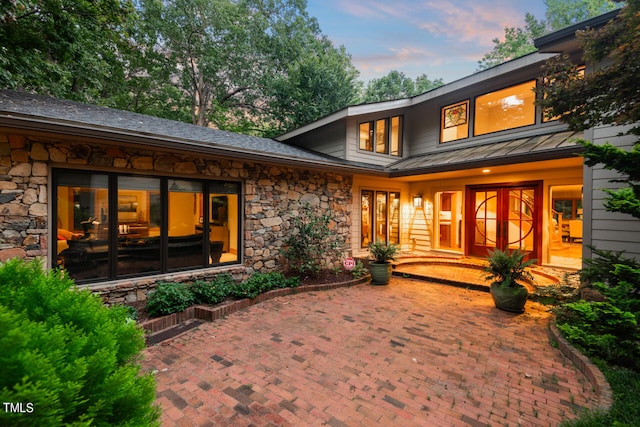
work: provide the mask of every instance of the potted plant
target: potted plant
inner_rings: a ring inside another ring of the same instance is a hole
[[[396,260],[396,255],[399,249],[398,245],[391,244],[387,244],[379,240],[374,243],[370,243],[368,247],[371,261],[369,265],[369,269],[372,277],[372,284],[381,285],[385,285],[389,283],[392,271],[392,267],[390,261]]]
[[[504,251],[496,248],[495,250],[489,252],[487,259],[488,265],[482,270],[487,273],[486,280],[492,280],[490,288],[491,295],[497,308],[508,311],[522,313],[528,297],[528,292],[527,288],[518,282],[526,280],[533,280],[533,276],[525,269],[534,263],[535,259],[526,260],[527,253],[519,249]]]

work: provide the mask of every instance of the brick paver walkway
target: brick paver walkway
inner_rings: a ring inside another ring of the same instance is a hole
[[[488,293],[394,277],[388,286],[359,285],[349,288],[279,297],[256,305],[147,349],[143,369],[157,371],[157,402],[163,409],[162,426],[305,426],[310,425],[349,426],[555,426],[564,419],[575,418],[582,409],[596,406],[597,398],[588,381],[549,342],[547,335],[548,314],[543,307],[529,301],[525,315],[514,315],[495,309]]]

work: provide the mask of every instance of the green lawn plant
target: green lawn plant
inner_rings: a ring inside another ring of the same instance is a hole
[[[189,288],[189,289],[193,296],[194,302],[200,304],[216,304],[222,301],[230,295],[234,284],[234,280],[230,274],[218,274],[212,281],[199,280],[193,283]]]
[[[262,273],[255,273],[246,280],[239,283],[231,289],[231,296],[237,299],[248,298],[254,298],[260,294],[268,291],[274,289],[293,287],[299,286],[299,277],[293,277],[287,278],[281,273],[275,272],[260,274]]]
[[[330,211],[322,212],[306,203],[299,211],[298,215],[291,218],[292,229],[285,240],[282,254],[287,259],[290,269],[294,272],[303,276],[316,275],[323,269],[332,269],[330,264],[334,264],[342,257],[345,245],[344,237],[336,231],[333,226],[335,222]]]
[[[587,260],[581,275],[584,280],[588,280],[590,286],[602,294],[604,301],[590,301],[580,300],[564,304],[555,309],[557,326],[566,338],[589,356],[600,359],[612,365],[621,366],[640,371],[640,328],[638,324],[640,320],[640,263],[633,259],[625,259],[622,252],[601,251],[593,248],[595,256],[592,260]]]
[[[499,283],[501,287],[513,287],[518,286],[520,282],[533,280],[533,277],[526,269],[537,261],[533,259],[526,260],[527,252],[520,249],[508,250],[503,250],[496,248],[489,251],[487,258],[487,264],[483,270],[487,274],[486,279]]]
[[[193,294],[185,283],[174,283],[162,282],[157,285],[154,291],[149,293],[146,305],[148,314],[153,317],[166,315],[184,310],[195,303],[195,299]]]
[[[77,289],[72,281],[62,271],[54,270],[45,271],[40,261],[26,261],[14,259],[0,265],[0,368],[0,401],[22,406],[23,413],[0,410],[0,426],[151,426],[158,425],[159,410],[155,405],[155,381],[151,374],[141,375],[138,361],[145,344],[142,331],[130,318],[124,307],[107,308],[99,297],[86,290]]]
[[[268,273],[255,273],[246,280],[236,284],[230,274],[219,274],[211,281],[198,280],[191,284],[179,283],[160,283],[148,296],[146,306],[149,316],[156,317],[182,311],[194,304],[217,304],[228,298],[238,299],[247,298],[254,298],[260,294],[273,289],[296,287],[301,283],[298,277],[285,277],[281,272],[272,272]]]

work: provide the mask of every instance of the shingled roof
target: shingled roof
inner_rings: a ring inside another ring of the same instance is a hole
[[[0,90],[0,126],[100,138],[109,140],[200,152],[254,160],[303,165],[311,165],[343,169],[361,170],[365,169],[370,172],[381,171],[377,167],[349,161],[280,142],[273,139],[252,136],[209,128],[136,113],[32,94],[7,90]]]

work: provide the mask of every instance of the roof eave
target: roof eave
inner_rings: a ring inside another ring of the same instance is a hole
[[[556,31],[540,37],[534,40],[534,45],[541,53],[554,53],[565,52],[569,49],[578,47],[577,41],[575,35],[577,31],[589,28],[598,28],[604,26],[610,21],[618,16],[620,9],[616,9],[609,12]]]
[[[392,171],[389,171],[389,177],[392,178],[406,177],[418,175],[423,175],[446,172],[450,172],[490,167],[503,166],[521,163],[527,163],[575,157],[580,155],[585,149],[581,146],[574,146],[517,155],[475,160],[459,163],[452,164],[450,163],[442,165]]]
[[[43,132],[85,138],[91,138],[106,141],[173,150],[179,149],[185,151],[213,155],[242,160],[248,160],[274,164],[301,167],[313,167],[327,170],[359,173],[363,172],[387,176],[386,172],[381,169],[366,166],[327,161],[322,161],[297,157],[283,157],[277,154],[266,152],[250,152],[214,143],[202,144],[193,140],[139,132],[125,131],[121,129],[100,128],[74,123],[61,123],[13,114],[0,114],[0,127],[16,129],[22,131]]]

